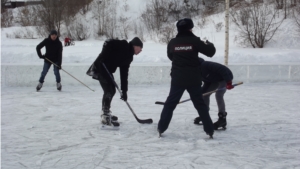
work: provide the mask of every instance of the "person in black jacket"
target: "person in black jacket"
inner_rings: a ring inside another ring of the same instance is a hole
[[[204,102],[202,96],[202,91],[200,87],[202,83],[201,76],[200,63],[198,59],[198,54],[199,52],[209,57],[211,57],[215,54],[216,50],[213,44],[207,41],[206,43],[192,33],[192,29],[194,25],[192,20],[188,18],[180,19],[176,24],[178,32],[175,38],[170,41],[167,48],[167,54],[169,58],[172,62],[171,75],[171,86],[170,90],[169,95],[164,105],[160,118],[158,125],[158,131],[160,135],[167,130],[173,114],[173,112],[181,98],[186,89],[189,93],[192,101],[199,114],[202,118],[204,129],[205,132],[212,138],[214,132],[213,125],[212,121],[208,112],[208,108]]]
[[[61,84],[61,79],[59,71],[61,69],[62,59],[62,53],[63,49],[62,44],[57,36],[57,32],[56,30],[52,30],[50,33],[49,37],[45,39],[39,44],[37,45],[36,49],[37,53],[40,58],[40,59],[44,59],[44,63],[43,70],[40,77],[39,82],[39,83],[36,88],[37,92],[38,91],[42,88],[44,81],[46,75],[51,66],[52,62],[51,64],[47,59],[48,59],[60,67],[54,66],[54,73],[56,78],[57,86],[57,90],[59,90],[60,91],[62,87]],[[46,48],[46,52],[43,56],[40,50],[44,47]]]
[[[229,90],[235,87],[233,86],[232,85],[233,75],[230,69],[223,65],[218,63],[213,62],[205,61],[201,58],[199,58],[199,60],[201,64],[201,73],[202,79],[204,83],[202,87],[203,94],[204,93],[209,92],[218,89],[218,90],[215,94],[216,102],[217,100],[218,110],[218,117],[219,117],[218,121],[214,123],[214,129],[217,130],[221,127],[225,129],[227,124],[226,118],[227,114],[225,107],[224,95],[226,91],[227,88]],[[209,108],[210,99],[210,96],[212,94],[210,94],[202,97]],[[199,125],[202,120],[201,116],[194,118],[194,123]]]
[[[116,40],[112,39],[106,40],[103,46],[102,51],[94,62],[87,71],[87,75],[92,76],[93,79],[99,80],[101,86],[104,92],[102,99],[102,107],[101,122],[103,125],[114,126],[119,126],[118,117],[112,115],[110,110],[111,104],[112,99],[116,91],[115,86],[110,76],[111,75],[113,78],[113,74],[119,66],[120,74],[121,86],[122,94],[121,99],[127,102],[128,80],[128,74],[130,65],[133,60],[133,54],[138,55],[142,51],[143,45],[142,41],[138,37],[134,37],[129,43],[125,40]],[[103,62],[110,74],[110,75],[108,73],[102,64]]]

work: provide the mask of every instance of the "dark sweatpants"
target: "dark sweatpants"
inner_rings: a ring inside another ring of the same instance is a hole
[[[181,98],[185,90],[187,90],[194,105],[194,106],[198,112],[199,116],[201,116],[204,129],[205,133],[210,133],[214,132],[213,124],[209,114],[208,112],[208,108],[204,102],[202,95],[202,90],[200,86],[194,86],[190,87],[178,86],[171,85],[171,87],[169,95],[164,105],[158,125],[158,130],[163,133],[165,131],[166,131],[172,118],[173,112]]]
[[[98,77],[100,84],[104,92],[102,99],[102,110],[106,112],[110,110],[111,105],[111,101],[112,101],[114,94],[115,96],[116,90],[114,84],[112,81],[109,76],[104,76],[100,74],[99,73]],[[113,75],[112,76],[113,78]]]

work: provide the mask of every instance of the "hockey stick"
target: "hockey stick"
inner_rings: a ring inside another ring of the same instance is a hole
[[[151,119],[146,119],[142,120],[144,119],[139,119],[136,114],[135,114],[133,110],[127,101],[124,100],[127,105],[131,111],[135,118],[138,122],[144,124],[148,123],[149,124],[153,123],[153,120]],[[104,63],[102,63],[102,64],[106,70],[114,84],[116,88],[119,92],[122,98],[122,96],[123,95],[117,84],[114,80],[112,76],[108,70]]]
[[[47,58],[45,56],[45,59],[54,65],[59,68],[61,68],[61,70],[62,70],[69,75],[75,79],[88,88],[92,91],[95,92],[95,91],[90,88],[82,82],[70,74],[60,67]]]
[[[221,90],[225,90],[227,88],[221,88],[219,89],[220,88],[217,89],[203,94],[203,96],[204,96],[214,93]],[[166,102],[156,101],[155,104],[164,105],[165,103]],[[186,99],[186,100],[181,101],[177,104],[179,104],[192,100],[190,99]],[[243,82],[238,82],[240,83],[233,84],[233,86],[237,86],[243,84]]]

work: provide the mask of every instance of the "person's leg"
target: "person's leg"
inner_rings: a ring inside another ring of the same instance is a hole
[[[208,92],[210,92],[217,89],[219,84],[220,83],[211,83],[207,89],[208,90],[204,90],[202,91],[203,93],[204,94]],[[210,110],[210,105],[209,107],[210,103],[210,98],[211,94],[205,96],[203,96],[203,99],[209,110]]]
[[[57,66],[53,65],[53,68],[56,79],[56,82],[59,83],[61,82],[61,79],[59,69]],[[56,63],[55,63],[56,65],[58,64]]]
[[[171,86],[170,90],[169,95],[164,105],[158,125],[158,130],[161,134],[162,133],[167,130],[167,129],[172,118],[173,112],[180,100],[185,90],[185,88],[184,87],[176,86]]]
[[[48,71],[51,66],[51,63],[47,62],[44,62],[43,71],[42,69],[41,75],[39,81],[40,83],[44,83],[45,76],[47,75]]]
[[[106,77],[100,74],[99,74],[98,78],[101,86],[104,92],[102,100],[102,109],[104,112],[108,112],[110,111],[111,103],[112,100],[116,92],[115,86],[114,85],[111,80],[112,79],[107,79],[110,77]]]
[[[119,126],[119,123],[117,122],[118,118],[117,116],[113,116],[110,110],[111,104],[112,99],[116,92],[115,86],[109,77],[106,77],[100,74],[98,76],[99,82],[104,92],[102,99],[102,109],[101,120],[102,124],[112,126]]]
[[[201,88],[197,86],[192,86],[194,87],[188,87],[187,90],[189,93],[192,101],[194,105],[194,106],[198,112],[199,116],[201,117],[204,129],[205,132],[210,135],[213,135],[214,130],[212,121],[209,114],[207,105],[205,103],[202,96],[202,90]]]
[[[226,91],[226,83],[225,81],[221,81],[220,83],[219,81],[218,88],[219,90],[216,92],[215,96],[217,103],[219,112],[223,112],[222,113],[226,112],[225,106],[224,95]]]
[[[203,94],[202,95],[208,92],[210,92],[217,89],[218,85],[218,83],[210,83],[209,85],[205,87],[205,88],[202,92]],[[209,112],[210,108],[210,98],[211,94],[203,96],[204,103],[207,105],[208,109]],[[199,122],[203,121],[202,120],[202,118],[199,116],[194,119],[194,124],[203,124]]]
[[[219,112],[218,113],[219,120],[214,123],[214,129],[217,130],[221,127],[224,129],[226,129],[227,123],[226,117],[227,115],[225,104],[224,97],[224,95],[226,91],[226,82],[224,81],[220,81],[219,84],[218,88],[220,89],[222,89],[217,91],[215,96],[216,98],[217,103]]]

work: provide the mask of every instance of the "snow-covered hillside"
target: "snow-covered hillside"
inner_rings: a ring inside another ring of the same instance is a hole
[[[300,36],[296,33],[296,29],[292,19],[288,18],[283,23],[274,38],[262,49],[245,48],[238,45],[235,40],[237,33],[237,29],[233,23],[230,23],[230,39],[229,64],[248,63],[270,64],[291,63],[300,63]],[[45,37],[39,37],[35,32],[34,27],[16,27],[2,28],[1,33],[1,40],[2,44],[1,59],[2,63],[23,63],[28,64],[38,62],[40,62],[36,54],[35,47]],[[95,22],[90,11],[85,15],[78,14],[76,19],[84,19],[90,30],[91,35],[88,40],[80,41],[76,41],[76,46],[66,47],[64,48],[63,57],[63,63],[91,63],[101,51],[102,45],[105,37],[100,38],[92,36],[94,33]],[[224,61],[224,55],[225,37],[224,28],[219,32],[216,31],[213,23],[224,22],[224,12],[207,17],[207,24],[201,29],[196,24],[202,17],[197,17],[193,18],[195,26],[192,32],[203,39],[207,39],[215,44],[217,51],[216,55],[212,59],[203,57],[207,60],[223,63]],[[154,37],[146,36],[144,48],[141,54],[135,58],[133,63],[169,63],[169,60],[166,56],[166,44],[161,43]],[[137,20],[146,5],[147,1],[133,0],[124,0],[118,2],[118,15],[128,16],[132,22]],[[38,39],[15,39],[16,34],[32,34],[32,37],[38,37]],[[138,35],[136,35],[131,31],[128,38],[129,40]],[[124,5],[128,5],[127,11],[124,10]],[[63,40],[64,36],[59,39]],[[16,8],[13,12],[17,12]],[[64,32],[63,27],[61,32]]]

